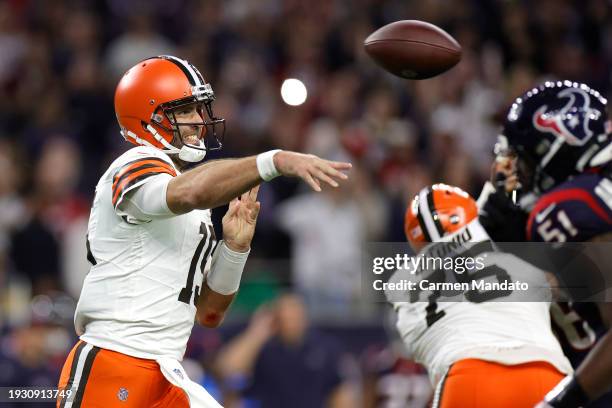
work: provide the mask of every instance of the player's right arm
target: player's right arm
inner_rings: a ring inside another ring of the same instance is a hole
[[[565,381],[561,383],[546,396],[545,401],[537,405],[538,408],[545,408],[549,407],[560,408],[567,408],[586,405],[589,401],[593,401],[612,389],[612,334],[610,330],[610,319],[612,316],[612,303],[599,303],[598,305],[606,323],[608,330],[606,334],[601,338],[590,352],[572,377],[567,377]]]
[[[584,360],[575,373],[576,379],[586,394],[589,400],[595,400],[608,391],[612,390],[612,336],[608,325],[608,331],[598,342]],[[599,309],[605,308],[608,314],[612,313],[612,303],[601,303]]]
[[[168,185],[166,197],[169,209],[176,214],[182,214],[197,209],[208,209],[217,207],[225,204],[249,190],[263,181],[257,166],[257,155],[244,158],[222,160],[210,162],[173,178]],[[338,162],[325,160],[316,156],[287,151],[280,151],[273,155],[273,163],[277,172],[284,176],[301,178],[315,191],[321,191],[320,183],[324,182],[334,187],[338,186],[337,180],[342,180],[348,177],[340,171],[352,168],[350,163]]]

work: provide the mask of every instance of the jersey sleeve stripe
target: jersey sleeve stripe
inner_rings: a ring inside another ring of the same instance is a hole
[[[133,174],[136,172],[147,169],[162,169],[166,172],[176,177],[176,173],[172,169],[165,166],[161,166],[156,164],[143,164],[138,166],[137,166],[122,174],[121,177],[115,176],[112,188],[113,195],[119,185]]]
[[[141,171],[146,170],[151,173],[150,175],[166,173],[176,177],[176,170],[167,162],[161,159],[154,157],[147,157],[132,161],[124,165],[118,170],[113,178],[112,193],[112,204],[116,207],[118,203],[118,198],[122,196],[127,190],[133,187],[133,183],[125,182],[127,179],[133,180],[132,176],[136,173],[145,174]]]
[[[155,167],[147,167],[139,170],[136,170],[125,175],[122,180],[113,189],[112,205],[116,208],[124,194],[142,180],[152,176],[165,173],[176,177],[176,173],[168,168],[159,166]]]
[[[596,200],[589,192],[579,188],[574,188],[550,193],[542,198],[536,205],[529,217],[527,225],[527,236],[530,241],[532,238],[532,228],[535,217],[538,213],[552,204],[568,201],[575,201],[582,202],[588,206],[591,210],[603,220],[609,224],[612,224],[612,219],[609,215],[599,204]]]
[[[163,160],[155,158],[144,158],[146,159],[141,159],[127,163],[122,168],[118,170],[113,178],[114,182],[112,187],[114,190],[118,183],[124,176],[133,171],[143,166],[149,165],[153,165],[157,166],[164,167],[176,174],[175,170],[170,164]]]

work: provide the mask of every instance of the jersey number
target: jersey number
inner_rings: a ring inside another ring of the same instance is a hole
[[[495,265],[490,265],[468,276],[467,272],[463,274],[457,274],[458,280],[469,283],[474,280],[478,280],[493,276],[497,277],[497,282],[512,281],[511,277],[505,269]],[[509,290],[504,291],[500,290],[480,291],[476,289],[464,291],[465,299],[473,303],[481,303],[510,295],[513,291]],[[437,311],[437,301],[442,294],[442,291],[438,290],[433,292],[428,298],[428,304],[426,308],[426,319],[427,327],[431,326],[437,321],[446,315],[445,311]],[[436,270],[429,278],[435,282],[442,282],[444,279],[445,270]],[[418,301],[418,291],[411,292],[411,302]],[[458,294],[462,291],[454,292],[446,295]],[[416,295],[413,298],[412,294]]]
[[[576,350],[586,350],[594,345],[597,337],[596,334],[587,321],[575,311],[571,302],[553,302],[551,305],[551,314],[553,319],[556,324],[564,334],[569,344]]]
[[[201,223],[199,233],[203,236],[198,245],[191,261],[186,283],[179,293],[178,300],[183,303],[190,304],[193,294],[193,304],[197,305],[198,298],[200,294],[200,288],[197,284],[194,289],[194,278],[198,263],[203,252],[205,253],[200,262],[200,271],[204,274],[204,269],[209,256],[216,242],[215,234],[213,228],[209,225]]]
[[[557,220],[563,228],[553,227],[553,220],[548,219],[540,225],[538,226],[537,231],[546,242],[567,242],[567,233],[572,237],[576,236],[579,233],[570,220],[565,211],[561,210],[557,212]]]

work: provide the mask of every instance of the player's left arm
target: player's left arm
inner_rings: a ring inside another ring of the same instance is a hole
[[[612,325],[612,303],[608,303],[600,302],[598,305],[602,319],[608,330],[606,334],[602,337],[578,368],[576,374],[577,380],[591,400],[595,399],[612,389],[612,337],[610,329]],[[612,242],[612,232],[593,237],[589,242]],[[604,260],[600,259],[597,261],[602,262],[606,265],[612,265],[611,255],[605,251],[600,251]]]
[[[584,406],[589,402],[598,398],[608,391],[612,389],[612,336],[609,328],[607,333],[601,338],[572,376],[568,376],[546,395],[545,401],[537,405],[537,408],[545,408],[549,407],[560,408],[566,408]],[[601,303],[600,310],[605,308],[609,318],[612,313],[612,303]]]
[[[230,202],[228,210],[222,220],[223,228],[223,240],[216,249],[212,260],[211,269],[205,278],[202,291],[197,303],[196,317],[199,323],[208,327],[217,327],[222,321],[227,310],[231,304],[240,284],[241,275],[249,253],[261,204],[257,201],[258,185],[242,195],[240,199],[236,198]]]
[[[586,405],[589,401],[593,401],[612,389],[612,335],[610,329],[612,325],[612,303],[601,302],[598,306],[603,320],[608,330],[586,357],[573,376],[568,377],[560,383],[546,396],[545,401],[537,405],[537,408],[553,407],[558,408],[573,407]],[[589,240],[589,242],[612,242],[612,232],[599,235]],[[608,251],[600,251],[605,259],[597,259],[605,265],[612,265],[611,255]]]

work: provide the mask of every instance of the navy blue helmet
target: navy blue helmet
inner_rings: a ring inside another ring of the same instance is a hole
[[[518,174],[524,191],[539,194],[551,189],[576,174],[608,165],[612,160],[612,142],[606,110],[607,100],[597,91],[583,84],[569,81],[556,81],[544,83],[530,90],[514,101],[508,113],[497,148],[518,155]]]

